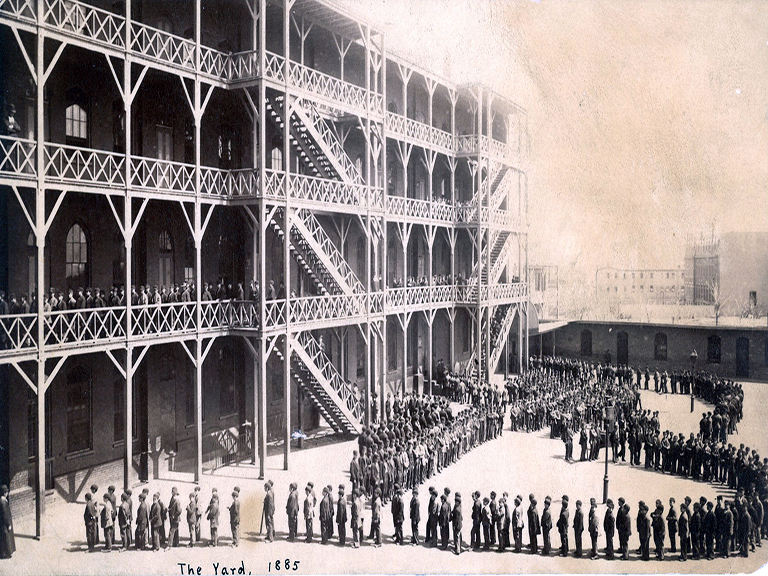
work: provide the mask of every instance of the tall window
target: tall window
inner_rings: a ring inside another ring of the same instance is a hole
[[[191,425],[195,423],[195,402],[196,384],[194,370],[188,365],[186,372],[186,392],[185,415],[185,425]]]
[[[114,380],[113,387],[113,440],[115,443],[125,441],[125,381],[119,377]]]
[[[581,331],[581,356],[585,356],[587,357],[592,356],[592,332],[586,329]]]
[[[27,293],[31,295],[31,294],[36,292],[36,276],[37,262],[36,239],[34,233],[30,231],[27,238],[27,259],[28,281],[28,289]]]
[[[237,406],[235,357],[231,346],[225,346],[219,350],[219,367],[218,374],[220,395],[219,396],[219,416],[223,417],[237,412]]]
[[[363,170],[363,157],[362,155],[358,155],[355,160],[355,167],[357,171],[360,175],[362,177],[364,177]]]
[[[28,388],[27,416],[28,432],[27,440],[28,444],[28,458],[31,459],[37,455],[37,427],[38,423],[37,414],[37,394]],[[45,398],[45,447],[46,457],[50,457],[52,453],[51,436],[51,395],[47,394]]]
[[[397,336],[399,328],[393,317],[388,320],[387,333],[387,365],[388,371],[393,371],[397,369],[397,362],[398,338]]]
[[[283,153],[280,147],[276,146],[272,148],[271,155],[271,169],[277,171],[283,171]]]
[[[90,374],[84,367],[78,367],[69,372],[67,379],[67,403],[66,407],[67,421],[67,453],[74,453],[92,449],[92,383]]]
[[[357,342],[357,359],[356,377],[360,378],[364,377],[365,373],[365,364],[366,346],[364,341],[362,337],[358,333]]]
[[[74,223],[68,232],[66,240],[66,251],[65,268],[67,288],[86,287],[90,285],[89,270],[89,253],[88,238],[85,229],[78,223]]]
[[[65,113],[66,126],[65,127],[65,132],[68,144],[86,146],[88,142],[89,127],[88,118],[88,100],[84,92],[78,88],[74,88],[67,91],[67,105]]]
[[[365,239],[361,237],[358,240],[356,244],[356,255],[358,267],[361,276],[364,276],[366,268],[366,244]]]
[[[161,286],[169,286],[174,282],[173,257],[173,246],[171,236],[167,230],[163,230],[159,235],[158,258],[159,282]]]
[[[654,356],[655,360],[660,361],[667,361],[667,338],[666,334],[660,332],[655,335],[654,342]]]
[[[721,359],[721,340],[719,336],[715,335],[708,336],[707,345],[707,363],[720,363]]]

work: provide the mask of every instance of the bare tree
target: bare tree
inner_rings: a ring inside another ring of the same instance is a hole
[[[714,276],[706,285],[711,295],[715,321],[715,325],[719,326],[719,318],[721,315],[723,310],[730,301],[731,299],[729,295],[724,294],[719,282]]]

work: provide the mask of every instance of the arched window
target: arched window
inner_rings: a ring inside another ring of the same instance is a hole
[[[156,20],[155,25],[157,29],[167,33],[172,34],[173,30],[172,23],[168,17],[162,16]]]
[[[397,105],[394,101],[390,101],[388,105],[388,112],[390,112],[396,114],[398,113],[398,109]]]
[[[280,147],[275,146],[272,150],[271,155],[271,170],[282,171],[283,169],[283,153]]]
[[[174,283],[173,250],[172,238],[170,234],[167,230],[162,230],[159,236],[158,249],[158,266],[159,276],[158,281],[161,286],[169,286]]]
[[[719,336],[715,335],[708,336],[707,345],[707,363],[720,363],[721,359],[721,340]]]
[[[592,356],[592,332],[587,329],[581,331],[581,356],[585,356],[587,357]]]
[[[654,342],[654,359],[658,361],[667,361],[667,338],[666,334],[660,332],[655,335]]]
[[[362,155],[358,155],[355,160],[355,167],[358,173],[362,177],[364,177],[363,170],[364,170],[363,163],[363,157]]]
[[[90,372],[82,367],[76,367],[67,374],[67,397],[66,412],[67,434],[67,452],[71,454],[92,449],[92,381]]]
[[[65,114],[66,125],[65,126],[65,132],[68,144],[81,145],[87,145],[89,132],[88,115],[88,99],[84,92],[78,88],[74,88],[67,91],[66,97],[67,103]]]
[[[89,270],[89,253],[88,236],[85,228],[78,223],[76,223],[69,229],[66,240],[66,248],[65,269],[67,288],[86,287],[90,285]]]

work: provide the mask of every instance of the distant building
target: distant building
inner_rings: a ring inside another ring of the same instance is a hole
[[[721,314],[758,317],[765,315],[768,310],[767,302],[768,296],[768,232],[733,232],[689,241],[685,256],[685,270],[686,274],[685,295],[691,304],[713,305],[718,301]]]
[[[596,273],[596,290],[597,298],[600,303],[619,304],[684,304],[686,300],[685,285],[685,272],[679,268],[673,269],[648,269],[630,268],[624,269],[607,267],[598,269]]]
[[[559,316],[559,274],[558,267],[553,265],[531,265],[529,268],[529,290],[531,301],[537,308],[538,316],[541,319],[557,319]]]

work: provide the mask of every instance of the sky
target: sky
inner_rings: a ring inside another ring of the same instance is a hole
[[[768,229],[768,1],[608,0],[346,0],[342,2],[385,32],[386,49],[459,82],[481,81],[528,109],[530,149],[526,167],[529,180],[530,262],[594,271],[598,266],[673,267],[681,265],[686,235],[705,232],[764,231]]]

